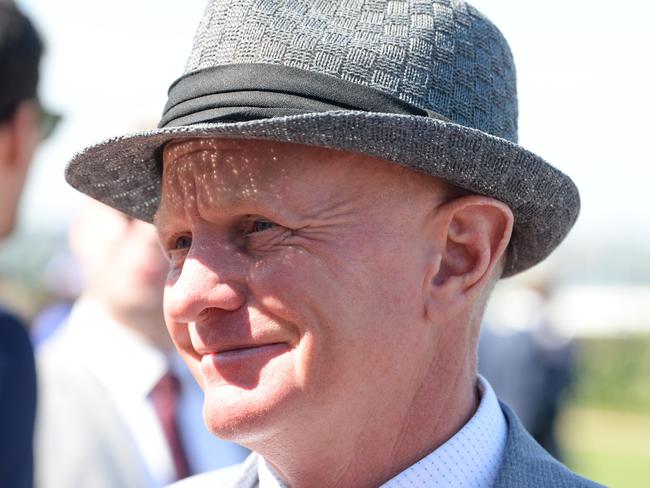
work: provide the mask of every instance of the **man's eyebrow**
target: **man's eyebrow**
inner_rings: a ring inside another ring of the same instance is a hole
[[[163,210],[161,206],[156,212],[153,217],[152,222],[155,227],[159,233],[163,232],[170,228],[171,228],[185,220],[185,214],[179,215],[164,209]]]
[[[212,211],[224,214],[245,213],[254,212],[256,208],[265,207],[271,207],[274,200],[275,195],[263,192],[255,192],[258,198],[253,198],[250,194],[222,195],[218,205],[210,201],[209,206]],[[184,220],[187,215],[184,210],[181,216],[167,209],[161,205],[154,214],[152,219],[152,223],[159,231],[163,231],[174,225],[174,222]]]
[[[158,212],[156,212],[153,217],[152,222],[152,223],[156,228],[160,228],[161,226],[160,218]]]
[[[152,223],[156,229],[160,232],[162,230],[163,230],[170,225],[168,220],[164,217],[165,211],[161,212],[159,207],[159,209],[153,215]]]

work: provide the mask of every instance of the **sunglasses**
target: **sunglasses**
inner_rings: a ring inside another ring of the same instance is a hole
[[[37,110],[39,135],[41,140],[42,141],[50,137],[63,117],[59,114],[45,109],[39,101],[35,100],[34,102]],[[12,118],[18,104],[14,103],[4,110],[0,110],[0,124]]]
[[[45,109],[38,101],[39,117],[38,121],[41,140],[49,138],[56,128],[62,118],[61,114],[56,113]]]

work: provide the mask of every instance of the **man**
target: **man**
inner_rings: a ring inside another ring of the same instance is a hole
[[[41,112],[36,98],[42,43],[31,22],[10,1],[2,0],[0,4],[0,239],[7,237],[14,229],[18,204],[32,156],[42,136],[40,124]],[[0,486],[23,487],[32,487],[32,438],[36,401],[36,380],[32,348],[25,328],[15,317],[0,309]]]
[[[67,168],[67,180],[86,193],[137,218],[155,222],[170,264],[165,294],[166,321],[174,343],[205,392],[204,419],[213,434],[239,442],[256,452],[241,467],[189,480],[179,486],[295,487],[448,486],[593,486],[555,461],[529,437],[509,408],[499,405],[489,384],[476,375],[476,349],[480,319],[492,286],[501,277],[518,273],[542,260],[561,242],[578,215],[578,192],[569,178],[516,144],[517,113],[514,70],[509,48],[496,27],[463,1],[319,1],[211,0],[200,25],[184,76],[172,85],[160,129],[107,141],[81,152]]]
[[[83,277],[83,290],[66,323],[36,351],[39,376],[39,410],[36,433],[36,484],[43,488],[82,486],[127,488],[160,487],[189,475],[238,463],[246,457],[247,451],[240,446],[218,440],[206,430],[201,419],[202,393],[176,354],[172,354],[173,348],[165,327],[162,312],[162,299],[167,267],[153,226],[131,218],[100,203],[85,199],[70,228],[70,246],[80,265]],[[62,451],[59,447],[63,441],[67,447]]]

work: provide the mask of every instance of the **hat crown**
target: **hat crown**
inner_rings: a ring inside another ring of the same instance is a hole
[[[196,34],[192,51],[186,66],[185,74],[217,66],[247,63],[260,63],[289,66],[336,77],[384,92],[423,109],[435,112],[458,124],[477,129],[513,142],[517,142],[517,104],[515,71],[511,52],[503,36],[494,25],[473,7],[459,0],[210,0]]]

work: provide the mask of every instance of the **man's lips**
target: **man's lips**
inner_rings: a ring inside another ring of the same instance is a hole
[[[202,363],[204,367],[211,365],[219,367],[221,366],[234,365],[237,363],[259,360],[268,360],[275,356],[282,354],[290,350],[290,345],[282,341],[277,343],[257,344],[221,348],[213,352],[202,352]]]

